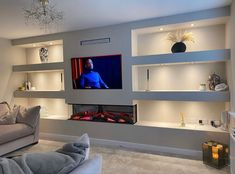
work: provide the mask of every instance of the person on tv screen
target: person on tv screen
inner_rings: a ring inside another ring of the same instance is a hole
[[[87,59],[85,62],[85,68],[83,73],[81,74],[79,82],[79,87],[82,89],[90,88],[94,89],[98,89],[102,88],[106,89],[109,88],[106,84],[102,79],[99,73],[94,71],[93,70],[94,67],[93,62],[91,59]]]

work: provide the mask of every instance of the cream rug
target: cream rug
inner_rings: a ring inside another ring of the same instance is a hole
[[[91,155],[98,153],[103,156],[103,174],[229,174],[229,167],[219,170],[213,168],[205,165],[200,161],[173,157],[150,154],[132,151],[125,149],[121,148],[117,149],[115,148],[99,147],[95,146],[91,148]],[[35,152],[50,151],[55,150],[62,146],[65,143],[61,142],[50,141],[44,140],[40,140],[39,144],[25,148],[7,155],[8,156],[12,156],[19,155],[25,152]]]

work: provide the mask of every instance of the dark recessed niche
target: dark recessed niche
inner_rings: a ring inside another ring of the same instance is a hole
[[[131,124],[135,124],[137,120],[137,105],[87,105],[77,104],[73,104],[72,106],[73,110],[73,114],[70,118],[70,120],[83,121],[88,121],[103,122],[114,123]]]

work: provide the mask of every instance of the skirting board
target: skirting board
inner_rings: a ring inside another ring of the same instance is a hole
[[[142,144],[127,142],[113,140],[99,139],[94,138],[90,138],[91,144],[96,145],[114,147],[119,147],[124,148],[131,149],[144,152],[158,154],[163,154],[161,155],[167,154],[184,157],[187,157],[199,160],[203,159],[202,158],[202,152],[200,151],[188,149],[175,148],[173,147],[159,146],[144,144]],[[40,136],[40,139],[50,140],[66,142],[70,142],[74,141],[78,138],[77,136],[65,135],[59,134],[45,133],[41,132],[39,136]]]

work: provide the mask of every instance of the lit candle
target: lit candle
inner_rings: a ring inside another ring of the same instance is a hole
[[[212,153],[213,160],[214,159],[218,159],[219,157],[218,153]]]

